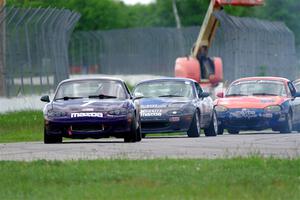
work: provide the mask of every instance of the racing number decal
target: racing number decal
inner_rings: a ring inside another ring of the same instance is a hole
[[[147,110],[141,110],[141,116],[144,117],[158,117],[162,116],[162,110],[160,109],[151,109]]]

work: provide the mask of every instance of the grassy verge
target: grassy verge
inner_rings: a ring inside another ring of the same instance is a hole
[[[240,158],[224,160],[220,159],[216,160],[111,160],[52,162],[43,161],[27,162],[18,162],[4,161],[0,162],[0,199],[290,199],[299,199],[300,195],[300,160],[286,160],[255,158],[241,159]]]
[[[23,111],[21,112],[15,112],[3,114],[0,114],[0,143],[9,142],[32,141],[41,141],[43,138],[43,115],[41,111]]]
[[[37,141],[43,141],[43,115],[41,111],[23,111],[21,112],[13,112],[4,114],[0,114],[0,143],[13,142]],[[167,134],[150,134],[146,136],[168,136],[185,135],[182,133],[169,133]]]

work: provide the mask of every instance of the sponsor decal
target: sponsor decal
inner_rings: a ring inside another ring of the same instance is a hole
[[[273,114],[271,113],[264,113],[262,116],[266,118],[272,118],[273,116]]]
[[[167,104],[163,105],[153,104],[149,104],[147,105],[141,105],[141,108],[146,108],[144,109],[153,108],[166,108],[167,106]]]
[[[160,109],[152,109],[148,110],[141,110],[141,116],[144,117],[158,117],[162,116],[162,110]]]
[[[241,111],[231,112],[230,113],[230,117],[235,118],[245,118],[249,119],[254,118],[258,116],[255,111],[250,110],[246,109],[242,109]]]
[[[91,112],[95,110],[92,108],[85,108],[81,110],[84,112]]]
[[[103,113],[98,113],[92,112],[94,113],[71,113],[71,118],[86,117],[103,117]]]
[[[262,98],[261,103],[274,103],[276,101],[272,99],[263,99]]]

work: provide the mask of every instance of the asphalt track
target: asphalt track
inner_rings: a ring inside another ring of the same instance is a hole
[[[206,137],[202,135],[198,138],[189,138],[185,136],[153,137],[149,137],[138,143],[123,143],[123,140],[119,139],[80,140],[66,140],[61,144],[44,144],[41,142],[28,142],[16,143],[0,144],[0,160],[23,160],[27,161],[38,160],[68,160],[91,159],[134,159],[175,158],[221,158],[242,157],[257,156],[283,158],[300,158],[300,133],[285,134],[262,132],[247,132],[239,135],[229,135],[227,134],[215,137]]]

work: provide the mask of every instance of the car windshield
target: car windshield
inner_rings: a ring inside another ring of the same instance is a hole
[[[179,97],[186,98],[190,99],[193,98],[193,91],[192,82],[188,81],[156,81],[154,82],[147,82],[137,85],[134,91],[134,96],[140,96],[148,98],[167,97]]]
[[[229,87],[228,92],[227,90],[226,96],[260,96],[264,95],[269,96],[287,96],[286,90],[284,85],[282,82],[278,81],[258,80],[255,80],[251,81],[243,81],[235,83]]]
[[[294,84],[294,85],[297,91],[300,92],[300,81],[299,81],[295,83]]]
[[[55,100],[65,100],[81,98],[89,98],[110,99],[125,99],[126,97],[126,93],[124,88],[120,82],[112,80],[80,80],[76,81],[72,81],[64,83],[59,87],[55,96]]]

